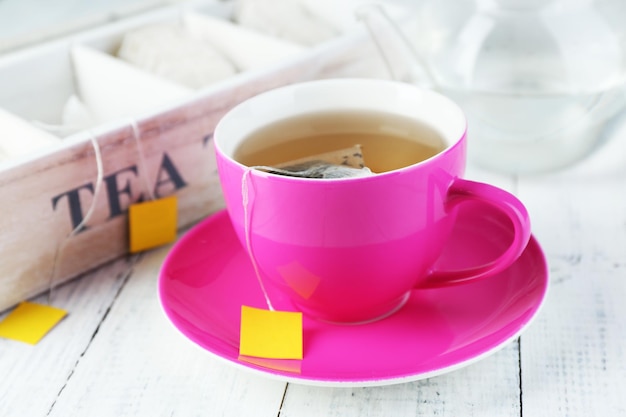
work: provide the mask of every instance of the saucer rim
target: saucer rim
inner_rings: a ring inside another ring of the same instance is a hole
[[[173,255],[175,246],[179,245],[182,239],[176,242],[167,255],[159,272],[157,283],[157,296],[162,313],[171,327],[181,336],[197,348],[227,365],[254,375],[286,383],[290,383],[308,386],[340,388],[378,387],[413,382],[430,378],[456,371],[476,363],[498,352],[518,338],[534,323],[545,305],[549,289],[549,273],[545,253],[535,236],[531,234],[527,247],[523,253],[527,251],[529,246],[534,245],[536,254],[541,262],[541,283],[542,289],[540,298],[535,302],[529,305],[535,309],[527,319],[512,335],[500,341],[492,347],[476,355],[471,355],[467,358],[431,371],[413,373],[407,375],[383,378],[345,380],[304,377],[263,367],[259,365],[231,359],[206,348],[182,332],[169,315],[163,297],[162,291],[163,271],[165,266]],[[206,222],[219,221],[219,217],[225,217],[230,222],[226,209],[222,209],[210,215],[189,229],[188,233],[201,226]]]

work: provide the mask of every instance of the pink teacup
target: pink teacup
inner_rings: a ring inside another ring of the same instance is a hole
[[[345,323],[367,322],[387,316],[400,308],[414,288],[453,285],[490,276],[510,266],[522,253],[530,236],[530,225],[527,211],[518,199],[499,188],[462,179],[466,158],[466,120],[460,108],[444,96],[406,84],[374,79],[334,79],[295,84],[263,93],[236,106],[219,122],[214,135],[220,178],[229,214],[235,230],[258,270],[261,285],[271,291],[280,291],[287,295],[298,310],[320,320]],[[341,111],[345,110],[385,112],[405,116],[426,124],[441,136],[446,148],[428,159],[403,168],[367,177],[334,179],[297,178],[264,172],[244,166],[233,158],[237,148],[250,134],[276,121],[322,111]],[[457,271],[434,271],[432,267],[445,246],[454,223],[457,206],[467,200],[476,201],[495,207],[510,218],[513,238],[509,248],[492,262]]]

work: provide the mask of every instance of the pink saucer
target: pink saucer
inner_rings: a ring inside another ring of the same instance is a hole
[[[222,211],[204,220],[183,236],[173,248],[164,263],[159,278],[159,295],[162,306],[168,318],[183,335],[205,350],[242,368],[286,381],[304,384],[334,386],[367,386],[392,384],[427,378],[460,368],[493,353],[519,336],[537,314],[544,301],[548,284],[547,265],[540,246],[533,237],[520,258],[506,271],[478,282],[440,289],[414,290],[407,304],[395,314],[374,323],[358,325],[333,325],[304,317],[304,359],[300,361],[251,361],[238,355],[241,304],[266,309],[266,304],[250,263],[233,230],[227,213]],[[440,260],[439,267],[444,268],[469,266],[492,259],[509,244],[510,238],[504,219],[492,212],[485,212],[484,206],[464,204],[449,247]],[[273,293],[272,302],[277,309],[294,311],[291,302]]]

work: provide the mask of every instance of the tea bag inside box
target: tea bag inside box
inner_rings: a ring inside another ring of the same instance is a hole
[[[271,167],[267,166],[255,166],[251,168],[275,174],[295,177],[324,179],[337,178],[361,177],[374,175],[370,169],[365,166],[360,144],[349,148],[324,153],[282,163]]]
[[[26,121],[10,113],[0,109],[0,162],[5,161],[31,153],[60,143],[60,139],[53,135],[37,128]]]
[[[95,118],[88,106],[76,95],[72,95],[67,101],[63,109],[62,116],[63,124],[77,130],[90,127],[96,123]]]
[[[356,10],[362,5],[372,3],[372,0],[237,0],[234,12],[234,20],[242,26],[250,28],[269,35],[288,40],[304,45],[311,46],[330,40],[343,34],[364,26],[356,17]],[[385,9],[394,19],[408,12],[400,5],[388,0],[384,2]]]
[[[273,36],[309,46],[331,39],[339,35],[339,30],[330,23],[316,15],[314,11],[307,3],[300,0],[239,0],[236,4],[234,15],[235,21],[242,26]]]
[[[307,51],[306,47],[289,41],[269,36],[222,19],[196,13],[186,13],[183,17],[183,23],[185,27],[195,38],[204,40],[218,51],[241,72],[256,69],[282,61]]]
[[[64,103],[61,114],[61,124],[54,124],[48,123],[37,120],[32,120],[32,124],[38,128],[50,133],[60,138],[64,138],[75,133],[92,127],[96,125],[97,121],[93,113],[80,97],[76,94],[72,94]]]
[[[199,89],[238,73],[236,67],[224,57],[206,41],[197,39],[190,34],[183,25],[172,23],[158,23],[134,30],[125,34],[117,56],[122,59],[144,70],[193,89]]]
[[[64,120],[70,125],[82,125],[102,123],[118,119],[132,117],[149,110],[191,96],[194,90],[146,72],[133,65],[107,54],[88,47],[74,46],[71,51],[72,62],[75,72],[75,81],[79,99],[67,103],[64,112]]]

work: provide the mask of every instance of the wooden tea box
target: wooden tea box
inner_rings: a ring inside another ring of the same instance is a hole
[[[206,2],[170,5],[94,26],[56,39],[26,46],[0,55],[0,194],[2,198],[0,221],[0,311],[128,252],[128,206],[135,202],[175,195],[178,202],[178,228],[183,229],[223,207],[211,140],[214,127],[223,114],[242,100],[269,89],[290,83],[319,78],[352,76],[385,77],[386,71],[364,29],[356,28],[317,45],[305,46],[241,26],[231,20],[233,9],[231,2]],[[117,56],[125,35],[139,28],[164,23],[182,25],[189,34],[219,47],[237,67],[234,74],[207,86],[193,88],[133,65]],[[76,229],[87,218],[83,228]]]

